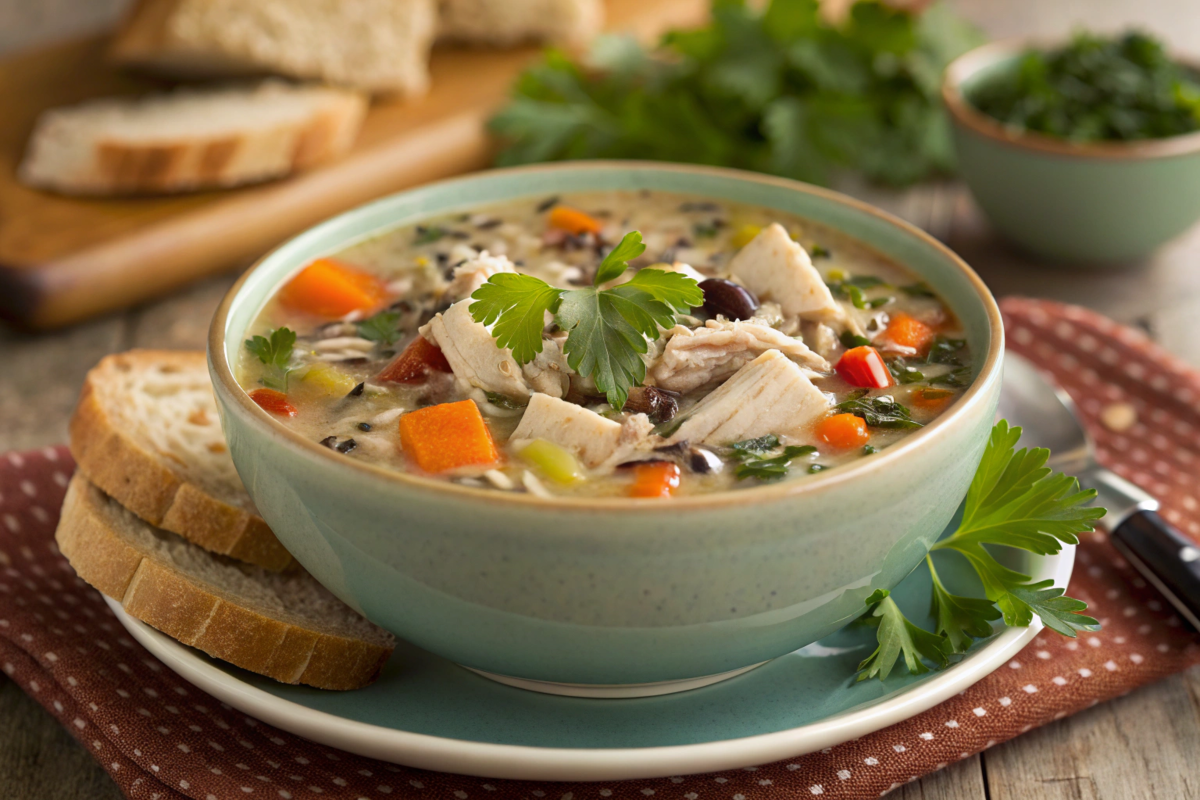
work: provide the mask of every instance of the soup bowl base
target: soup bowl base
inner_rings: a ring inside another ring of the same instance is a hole
[[[742,675],[769,662],[765,661],[717,674],[687,679],[631,684],[579,684],[525,679],[492,673],[468,667],[463,668],[504,685],[545,694],[572,697],[600,699],[624,699],[652,697],[674,694],[713,685]]]

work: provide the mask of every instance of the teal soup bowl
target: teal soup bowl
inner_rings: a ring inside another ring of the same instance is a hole
[[[979,278],[952,252],[922,231],[851,198],[791,181],[727,170],[634,163],[578,163],[481,173],[401,193],[348,212],[299,235],[261,260],[230,292],[216,314],[210,334],[209,362],[225,432],[237,469],[266,521],[303,566],[343,601],[395,635],[469,668],[507,679],[608,687],[702,679],[748,668],[811,643],[862,615],[871,592],[895,586],[920,562],[962,502],[990,432],[1000,387],[1003,334],[998,307]],[[845,232],[909,268],[939,292],[963,322],[974,357],[974,383],[953,407],[926,428],[873,456],[802,479],[741,490],[663,500],[552,498],[475,488],[398,472],[347,459],[297,435],[259,409],[237,384],[231,369],[248,326],[277,287],[310,261],[393,227],[487,203],[572,192],[644,189],[744,203],[796,214]]]
[[[1200,217],[1200,134],[1131,142],[1079,143],[1012,129],[976,109],[971,99],[982,87],[1011,77],[1028,42],[1004,42],[983,46],[959,58],[948,67],[943,80],[943,99],[952,119],[959,170],[979,206],[999,232],[1024,249],[1053,261],[1100,269],[1125,266],[1144,257],[1192,226]]]

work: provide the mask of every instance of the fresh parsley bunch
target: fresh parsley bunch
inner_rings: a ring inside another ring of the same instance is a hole
[[[953,168],[953,156],[948,127],[939,99],[941,72],[950,60],[981,42],[980,35],[939,4],[918,15],[871,0],[857,1],[844,21],[833,25],[821,16],[818,0],[773,0],[761,13],[742,0],[713,0],[711,23],[701,28],[667,33],[657,49],[648,51],[631,38],[601,37],[583,64],[555,50],[517,80],[510,103],[491,120],[491,129],[503,142],[498,162],[503,165],[582,158],[631,158],[730,166],[827,184],[834,169],[847,168],[878,182],[903,185]]]
[[[1003,545],[1047,556],[1060,552],[1063,543],[1078,544],[1078,534],[1093,530],[1095,522],[1106,510],[1085,505],[1097,495],[1094,490],[1081,491],[1076,479],[1045,467],[1050,452],[1043,448],[1015,450],[1022,431],[1003,420],[996,424],[966,497],[962,521],[954,533],[933,546],[932,551],[953,551],[966,558],[982,581],[987,600],[950,594],[940,580],[931,554],[925,558],[933,580],[931,612],[936,621],[934,633],[924,630],[907,619],[886,590],[878,590],[865,601],[872,609],[865,620],[877,626],[877,649],[859,665],[859,681],[873,677],[886,678],[901,656],[910,674],[928,672],[927,662],[944,667],[952,655],[964,653],[974,641],[992,634],[991,622],[1002,617],[1006,625],[1026,627],[1036,614],[1048,628],[1073,639],[1079,631],[1099,630],[1097,620],[1079,613],[1087,609],[1085,603],[1068,597],[1049,580],[1031,582],[1031,577],[1002,566],[984,545]]]
[[[623,408],[630,388],[645,380],[646,366],[641,356],[648,351],[647,340],[658,340],[661,328],[675,325],[675,313],[686,313],[703,303],[703,294],[696,281],[682,274],[658,269],[641,269],[627,282],[604,290],[600,287],[625,273],[629,261],[641,255],[646,249],[639,231],[629,232],[605,257],[596,272],[592,287],[572,290],[559,289],[535,277],[519,273],[498,273],[472,294],[469,309],[474,321],[490,326],[499,347],[509,348],[518,364],[527,364],[541,352],[545,313],[550,312],[559,328],[568,334],[563,350],[571,370],[592,379],[614,409]]]

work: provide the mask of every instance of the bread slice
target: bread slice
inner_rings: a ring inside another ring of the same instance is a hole
[[[428,88],[428,60],[436,23],[436,0],[139,0],[126,18],[110,53],[120,63],[154,69],[185,77],[212,77],[271,73],[408,96],[423,94]]]
[[[36,123],[18,177],[28,185],[75,194],[161,193],[226,187],[278,178],[345,155],[356,139],[366,110],[366,98],[354,92],[319,86],[297,86],[273,80],[254,86],[204,90],[191,89],[139,98],[109,98],[45,112]]]
[[[396,644],[394,638],[353,611],[301,569],[282,575],[209,554],[175,535],[150,526],[76,473],[68,488],[55,538],[61,551],[82,579],[122,604],[127,613],[170,636],[212,656],[282,682],[338,690],[360,688],[375,680]]]
[[[293,563],[291,556],[259,516],[236,471],[223,437],[203,352],[135,350],[106,357],[89,372],[69,427],[71,451],[79,466],[92,482],[151,524],[176,533],[206,549],[279,572]]]
[[[585,46],[600,30],[604,21],[604,8],[602,0],[442,0],[439,21],[439,34],[441,38],[469,43],[508,46],[527,41],[549,42],[574,48]]]

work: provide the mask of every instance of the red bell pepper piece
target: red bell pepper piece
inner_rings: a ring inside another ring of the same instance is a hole
[[[415,384],[424,382],[432,371],[447,373],[453,371],[440,348],[419,335],[377,377],[379,381],[406,384]]]
[[[293,417],[297,415],[297,408],[289,402],[285,394],[276,390],[267,388],[258,388],[249,393],[250,398],[259,406],[270,413],[282,416]]]
[[[886,388],[892,385],[891,375],[883,359],[875,348],[868,346],[859,346],[845,352],[835,367],[838,374],[851,385],[867,388]]]

